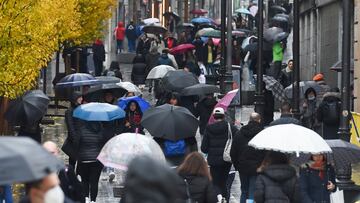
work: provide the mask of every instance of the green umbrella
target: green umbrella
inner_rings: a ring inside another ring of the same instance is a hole
[[[214,28],[205,28],[201,30],[197,33],[201,36],[204,37],[219,38],[221,37],[221,31],[213,29]]]

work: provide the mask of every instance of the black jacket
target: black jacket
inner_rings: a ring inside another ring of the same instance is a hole
[[[151,70],[152,69],[158,65],[158,60],[160,56],[161,55],[157,52],[153,53],[148,53],[146,56],[146,62],[147,66],[146,70],[146,74],[148,74]]]
[[[301,125],[302,123],[297,119],[291,116],[293,115],[289,114],[282,114],[280,118],[271,122],[269,125],[270,126],[278,125],[283,124],[292,124]]]
[[[259,123],[254,121],[250,121],[247,125],[243,126],[234,137],[230,155],[235,168],[242,174],[247,175],[253,176],[257,174],[256,170],[261,164],[265,156],[264,152],[260,150],[256,150],[255,148],[248,146],[248,142],[258,133],[263,130],[263,126]]]
[[[289,165],[270,165],[257,177],[256,184],[256,188],[254,196],[254,201],[257,203],[295,203],[300,202],[300,198],[298,182],[295,169]]]
[[[81,161],[96,161],[97,157],[101,150],[104,144],[104,140],[102,132],[103,131],[101,122],[92,122],[80,121],[83,123],[79,130],[80,130],[80,134],[79,153],[78,160]]]
[[[228,139],[228,122],[224,121],[218,121],[208,126],[207,126],[205,130],[204,136],[201,147],[201,151],[208,154],[207,158],[209,166],[223,165],[227,163],[229,163],[223,160],[223,154],[226,143]],[[237,129],[235,126],[231,125],[232,133],[232,135],[236,135]]]
[[[275,105],[274,101],[274,97],[271,91],[267,90],[265,90],[264,95],[265,102],[263,122],[265,127],[266,126],[268,125],[273,121],[274,113],[274,105]]]
[[[211,182],[207,177],[191,175],[187,174],[180,174],[180,177],[185,181],[180,181],[180,184],[181,196],[185,198],[182,199],[186,200],[188,197],[186,190],[186,187],[185,178],[188,184],[188,189],[190,194],[190,198],[195,202],[200,203],[216,203],[217,201],[217,195],[212,183]]]
[[[146,76],[147,78],[146,68],[146,64],[144,63],[135,63],[133,66],[132,70],[131,77],[132,82],[136,85],[143,84],[145,84]]]
[[[324,94],[324,97],[322,102],[321,102],[317,111],[317,117],[318,121],[323,123],[323,138],[326,139],[339,139],[339,137],[337,133],[340,123],[341,106],[340,93],[334,92],[329,92]],[[331,105],[336,105],[336,108],[332,110],[328,110]]]
[[[68,135],[62,147],[62,151],[71,158],[75,160],[78,158],[78,149],[80,140],[80,136],[77,130],[80,125],[80,123],[78,119],[73,117],[72,115],[73,113],[73,109],[71,106],[65,113],[65,122],[67,129]]]
[[[200,134],[202,134],[203,135],[209,119],[215,106],[217,103],[217,102],[215,98],[208,99],[210,98],[205,98],[198,103],[196,107],[196,116],[199,117],[200,117],[199,122]]]
[[[103,44],[93,44],[93,48],[92,46],[93,52],[93,59],[96,60],[101,61],[105,61],[105,49]]]
[[[192,42],[192,43],[195,47],[195,55],[198,60],[198,61],[203,62],[203,55],[202,57],[203,49],[202,51],[203,47],[203,43],[204,44],[202,40],[201,39],[197,39]]]

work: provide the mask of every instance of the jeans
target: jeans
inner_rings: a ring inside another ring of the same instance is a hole
[[[254,198],[255,186],[256,180],[256,176],[251,176],[243,175],[239,173],[240,175],[241,188],[241,192],[240,203],[246,203],[246,200],[249,199],[253,200]]]
[[[92,162],[88,163],[78,162],[77,174],[81,176],[83,186],[85,194],[85,197],[89,196],[89,192],[90,194],[90,200],[92,201],[96,201],[96,199],[98,192],[98,184],[102,169],[103,169],[103,165],[99,162]]]
[[[206,70],[208,75],[215,75],[215,66],[214,68],[213,64],[206,64]]]
[[[231,168],[231,164],[225,163],[227,164],[222,165],[210,166],[210,173],[213,179],[213,183],[218,192],[217,194],[220,194],[228,200],[229,200],[229,192],[227,186],[227,182],[229,174]]]
[[[128,40],[128,46],[129,52],[133,53],[134,51],[135,53],[136,44],[136,40]]]
[[[117,48],[116,52],[119,53],[121,53],[123,49],[123,40],[117,40]]]

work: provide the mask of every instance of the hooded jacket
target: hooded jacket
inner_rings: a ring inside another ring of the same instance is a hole
[[[82,123],[80,129],[79,127],[80,133],[80,138],[79,149],[78,160],[81,161],[96,161],[99,154],[104,144],[103,131],[102,127],[101,122],[87,121],[79,121]]]
[[[256,188],[254,198],[255,203],[295,203],[300,202],[300,197],[297,178],[295,169],[289,165],[285,164],[286,165],[280,164],[282,165],[271,165],[266,168],[257,178],[256,183]]]
[[[205,130],[204,136],[201,147],[201,151],[208,154],[207,161],[210,166],[223,165],[227,163],[229,163],[223,160],[223,154],[226,143],[228,139],[228,122],[224,121],[219,121],[207,126]],[[235,135],[237,131],[236,127],[230,124],[232,131],[232,135]]]
[[[167,56],[169,55],[162,53],[164,54],[161,54],[158,60],[158,65],[168,65],[174,67],[173,63],[169,57]]]
[[[125,30],[124,26],[122,22],[118,22],[118,25],[115,29],[115,35],[117,40],[122,40],[120,41],[124,40],[125,36]]]
[[[249,121],[249,123],[241,128],[235,136],[234,136],[231,150],[230,155],[235,168],[242,174],[246,175],[253,176],[257,174],[256,170],[261,164],[265,156],[264,152],[260,150],[256,150],[255,148],[248,146],[248,142],[258,133],[263,130],[263,126],[259,123],[255,121]]]
[[[198,116],[200,117],[199,122],[200,134],[204,134],[205,129],[211,115],[214,108],[217,103],[216,99],[214,98],[205,98],[198,103],[196,107],[196,116]]]

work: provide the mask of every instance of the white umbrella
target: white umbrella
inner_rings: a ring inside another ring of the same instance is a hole
[[[148,19],[144,19],[143,22],[147,25],[155,23],[160,23],[160,20],[157,18],[146,18]]]
[[[255,17],[258,11],[258,6],[254,6],[256,5],[252,6],[249,8],[249,10],[251,14],[251,15]]]
[[[158,160],[165,163],[165,158],[163,153],[159,145],[151,138],[144,135],[132,133],[123,133],[112,138],[105,144],[97,158],[98,160],[106,166],[122,170],[127,170],[127,167],[133,158],[140,156],[147,155],[152,157],[156,160]]]
[[[281,125],[278,125],[266,128],[259,133],[249,142],[249,146],[253,146],[254,148],[261,149],[276,151],[287,153],[296,153],[298,157],[299,153],[307,153],[314,154],[327,153],[331,152],[331,149],[324,139],[318,134],[312,130],[298,125],[292,124],[285,124]]]
[[[167,65],[160,65],[158,66],[157,66],[152,69],[151,70],[148,74],[147,79],[158,79],[163,78],[166,74],[167,72],[171,71],[175,71],[176,69],[171,66]]]
[[[250,40],[254,38],[254,39],[258,39],[257,38],[256,36],[251,36],[246,38],[245,38],[242,43],[241,47],[243,48],[241,49],[245,49],[246,46],[250,44]]]
[[[116,83],[116,84],[125,89],[129,92],[134,92],[136,96],[137,95],[141,95],[142,93],[142,92],[137,86],[130,82],[118,82],[120,83]]]

